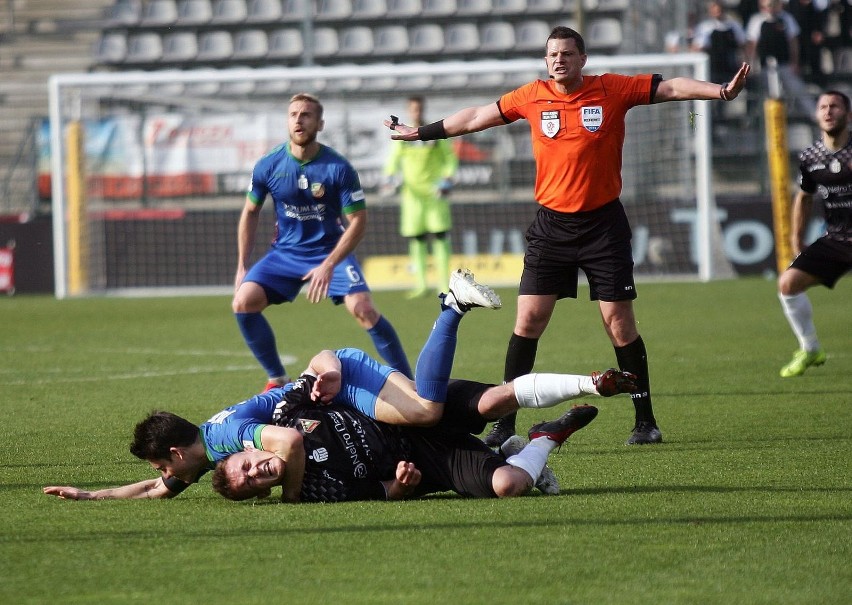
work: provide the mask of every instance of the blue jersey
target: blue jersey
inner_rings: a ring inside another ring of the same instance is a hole
[[[341,216],[365,209],[365,196],[357,173],[348,161],[331,148],[323,145],[315,157],[303,163],[291,155],[288,142],[275,148],[256,163],[248,196],[255,204],[263,204],[269,194],[275,205],[277,220],[274,248],[285,249],[298,248],[300,254],[310,257],[320,254],[325,255],[334,248],[344,230]]]
[[[234,453],[246,450],[261,449],[260,433],[265,426],[272,423],[276,409],[283,400],[286,393],[285,389],[274,389],[265,393],[257,395],[240,403],[228,407],[216,414],[200,426],[201,437],[209,460],[215,463]]]

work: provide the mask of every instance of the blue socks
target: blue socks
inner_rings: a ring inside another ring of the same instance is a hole
[[[389,366],[399,371],[409,378],[413,378],[413,374],[406,355],[396,332],[390,323],[382,315],[377,323],[371,328],[367,330],[377,351]]]
[[[445,308],[439,315],[427,340],[417,360],[415,380],[416,389],[418,394],[428,400],[442,403],[446,401],[447,390],[453,363],[457,340],[457,332],[462,316],[450,308]]]
[[[235,317],[244,339],[249,348],[270,378],[282,377],[286,375],[286,371],[280,359],[277,348],[275,337],[270,325],[261,313],[234,313]]]

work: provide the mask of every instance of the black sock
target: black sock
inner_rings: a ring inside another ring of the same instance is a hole
[[[509,382],[520,376],[530,373],[534,365],[537,349],[538,339],[523,337],[513,333],[510,339],[506,355],[504,370],[504,382]],[[514,412],[500,420],[514,424],[517,413]]]
[[[635,417],[637,422],[642,421],[650,422],[656,426],[656,422],[653,412],[651,400],[649,375],[646,350],[644,342],[640,335],[634,342],[622,347],[613,347],[621,370],[631,372],[637,376],[638,392],[631,395],[635,410]]]

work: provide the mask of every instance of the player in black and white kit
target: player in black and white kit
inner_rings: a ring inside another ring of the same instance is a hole
[[[594,419],[598,409],[588,405],[577,405],[559,419],[535,425],[530,431],[530,443],[518,453],[504,458],[471,434],[483,431],[488,420],[476,411],[481,397],[496,385],[454,379],[448,386],[448,400],[454,401],[437,425],[430,427],[392,426],[373,420],[352,407],[333,404],[320,407],[307,401],[286,407],[275,418],[276,424],[296,429],[302,434],[305,457],[305,470],[300,497],[302,502],[333,502],[370,499],[395,499],[419,496],[434,492],[453,491],[463,496],[481,498],[517,496],[528,491],[545,466],[548,455],[571,435]],[[267,495],[272,487],[283,485],[283,477],[274,454],[258,450],[248,450],[231,455],[218,463],[213,478],[213,488],[227,498],[238,500]],[[400,468],[407,478],[401,480]],[[311,380],[303,375],[299,380]]]
[[[815,285],[822,284],[830,288],[852,267],[852,137],[849,130],[850,112],[850,98],[842,92],[831,90],[821,94],[817,101],[816,119],[822,134],[821,139],[800,153],[799,191],[793,202],[791,224],[791,244],[796,257],[788,269],[778,279],[779,297],[784,313],[799,343],[799,347],[790,362],[781,369],[780,377],[800,376],[810,367],[823,365],[827,358],[819,343],[813,321],[813,309],[805,290]],[[807,247],[804,241],[805,233],[810,217],[814,193],[823,199],[826,233]]]

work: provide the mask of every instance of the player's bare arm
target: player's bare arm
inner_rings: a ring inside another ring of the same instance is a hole
[[[505,124],[496,103],[491,103],[482,106],[465,108],[440,121],[443,126],[443,136],[431,137],[432,138],[448,138],[480,131],[496,126]],[[423,128],[429,129],[435,125],[418,128],[399,123],[395,125],[392,120],[384,120],[384,125],[395,132],[391,137],[395,140],[414,141],[421,139],[421,132]]]
[[[47,486],[43,488],[43,493],[56,496],[63,499],[74,500],[136,499],[143,498],[159,499],[164,498],[170,498],[176,495],[167,488],[161,478],[157,478],[117,487],[93,491],[89,491],[71,486]]]
[[[306,371],[317,378],[312,389],[311,396],[312,400],[319,402],[326,403],[332,400],[339,392],[342,386],[341,363],[332,350],[323,350],[312,358]]]
[[[660,82],[654,97],[654,103],[671,101],[694,100],[716,100],[729,101],[735,99],[746,85],[746,78],[750,71],[749,63],[743,63],[740,68],[730,81],[722,84],[709,82],[682,77],[674,78]]]
[[[812,212],[813,199],[812,195],[800,190],[794,198],[791,210],[791,223],[790,240],[793,254],[798,255],[805,248],[804,239],[807,224]]]
[[[282,483],[282,501],[295,503],[299,501],[305,468],[305,454],[302,435],[296,430],[291,428],[268,425],[261,430],[261,443],[265,451],[270,451],[283,460],[285,465]]]
[[[338,264],[356,249],[366,233],[367,221],[367,210],[360,210],[347,215],[348,225],[342,236],[333,249],[322,263],[304,275],[302,280],[309,281],[306,296],[310,302],[317,303],[324,299],[327,295],[334,268]]]
[[[238,224],[238,259],[235,278],[235,290],[239,288],[248,270],[248,266],[255,243],[255,239],[260,215],[261,205],[255,203],[247,197]]]

